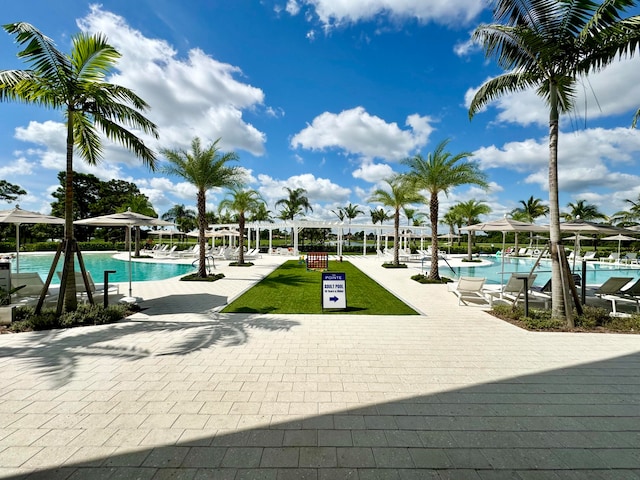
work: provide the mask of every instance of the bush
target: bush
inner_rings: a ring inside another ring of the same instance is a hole
[[[397,265],[396,265],[392,263],[384,263],[383,262],[382,267],[387,268],[402,268],[404,269],[409,267],[406,264],[400,263]]]
[[[65,312],[59,316],[56,315],[55,309],[43,309],[39,315],[35,315],[34,308],[24,306],[16,308],[15,315],[16,320],[11,325],[10,330],[14,332],[35,331],[91,325],[99,325],[117,322],[132,313],[132,306],[124,304],[111,305],[105,309],[102,305],[80,304],[77,310],[72,312]]]
[[[575,323],[576,327],[581,327],[587,329],[592,329],[598,327],[604,326],[611,318],[607,309],[588,305],[583,305],[583,315],[575,315]]]
[[[424,284],[438,284],[449,283],[453,281],[449,278],[445,277],[441,277],[440,280],[434,280],[423,274],[418,274],[411,276],[411,279],[419,283]]]
[[[223,273],[215,274],[210,274],[205,277],[200,277],[197,273],[193,273],[180,278],[180,281],[197,281],[212,282],[216,281],[225,277]]]
[[[604,326],[608,329],[618,332],[635,333],[640,333],[640,314],[634,314],[629,317],[609,317],[606,322]]]

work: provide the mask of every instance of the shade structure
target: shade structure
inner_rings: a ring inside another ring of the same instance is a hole
[[[503,239],[501,261],[501,285],[504,283],[504,253],[506,241],[506,232],[545,232],[549,231],[549,227],[520,221],[505,217],[504,218],[497,220],[475,224],[461,228],[464,230],[473,231],[500,231],[503,235]]]
[[[20,235],[19,228],[21,224],[64,224],[65,220],[61,218],[21,209],[17,206],[13,209],[0,211],[0,223],[6,223],[15,224],[16,228],[16,272],[19,273],[19,257]]]
[[[586,221],[581,219],[578,219],[573,221],[560,223],[560,232],[583,233],[588,233],[610,235],[621,233],[629,233],[626,229],[610,225]]]
[[[616,234],[618,235],[614,235],[602,238],[602,240],[611,241],[618,241],[618,258],[620,258],[621,248],[621,242],[624,241],[633,241],[638,239],[636,238],[621,234]]]
[[[103,227],[112,226],[114,227],[121,226],[127,227],[129,232],[128,239],[128,256],[129,290],[129,297],[122,299],[125,301],[135,303],[136,299],[132,296],[132,272],[131,249],[131,228],[135,226],[143,226],[147,225],[160,226],[167,226],[174,225],[173,223],[156,218],[133,212],[129,209],[125,212],[117,213],[79,220],[74,222],[74,224],[81,225],[99,226]]]

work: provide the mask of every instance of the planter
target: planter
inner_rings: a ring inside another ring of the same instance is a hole
[[[10,305],[8,306],[0,306],[0,325],[10,325],[14,321],[15,315],[15,305]]]

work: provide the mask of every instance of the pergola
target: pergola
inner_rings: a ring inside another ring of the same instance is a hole
[[[302,229],[308,228],[331,229],[337,231],[337,254],[342,256],[342,250],[345,230],[360,230],[376,232],[376,248],[380,250],[382,237],[384,236],[386,246],[389,236],[393,237],[394,226],[390,225],[366,223],[354,223],[308,220],[295,220],[291,221],[283,221],[271,223],[267,222],[245,222],[245,228],[248,232],[252,230],[256,231],[256,242],[255,247],[259,247],[260,231],[269,230],[269,252],[273,252],[272,234],[273,230],[293,230],[293,254],[297,255],[299,251],[299,235]],[[424,240],[431,228],[424,226],[401,226],[400,245],[408,246],[409,239],[419,236],[422,249]],[[209,229],[238,229],[240,225],[236,223],[210,224]],[[363,245],[363,254],[366,254],[367,240],[365,233]]]

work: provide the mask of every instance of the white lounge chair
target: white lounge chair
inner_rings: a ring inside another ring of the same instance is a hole
[[[492,306],[496,299],[508,300],[515,305],[523,296],[525,292],[523,276],[528,276],[528,293],[531,299],[537,297],[536,293],[531,288],[538,274],[521,274],[512,274],[506,284],[502,286],[502,288],[497,290],[491,289],[485,289],[484,292]]]
[[[154,254],[153,253],[153,258],[159,259],[164,258],[177,258],[173,255],[177,247],[176,245],[175,245],[168,250],[160,251]]]
[[[44,282],[37,272],[24,272],[20,273],[13,273],[11,276],[11,285],[12,289],[22,287],[11,296],[11,303],[20,306],[34,306],[36,305],[45,286]],[[57,302],[58,294],[53,292],[49,289],[45,296],[44,305],[50,305]]]
[[[636,305],[636,309],[640,314],[640,280],[638,280],[630,286],[626,287],[634,279],[630,277],[611,277],[593,292],[594,295],[604,300],[610,301],[612,306],[612,315],[617,315],[617,302],[629,302]]]
[[[482,303],[490,304],[490,302],[483,293],[483,287],[486,279],[481,277],[460,277],[459,282],[454,283],[450,289],[458,298],[458,305],[469,305],[468,301],[473,301],[473,303],[481,302]]]
[[[612,252],[614,253],[610,253],[608,257],[600,257],[600,261],[602,262],[606,262],[611,263],[611,262],[615,263],[619,261],[619,254],[616,252]]]
[[[109,284],[109,288],[106,293],[104,289],[104,284],[96,284],[93,279],[90,271],[86,270],[88,285],[88,290],[86,286],[81,272],[74,272],[75,277],[76,293],[80,301],[88,301],[88,291],[90,292],[93,297],[98,297],[106,294],[109,295],[119,294],[119,288],[117,284]],[[59,278],[62,279],[62,272],[56,272]]]

